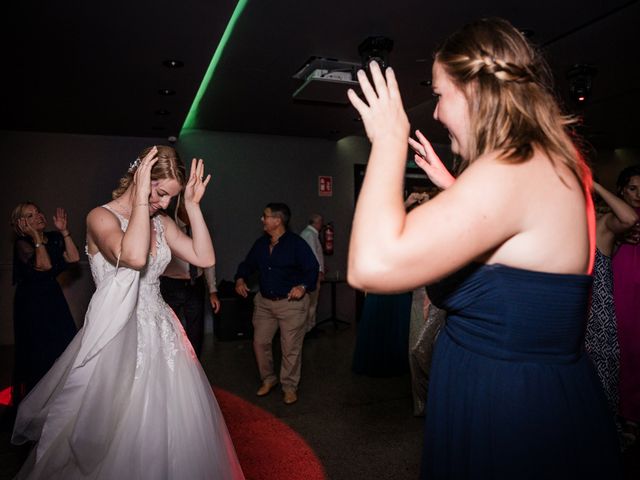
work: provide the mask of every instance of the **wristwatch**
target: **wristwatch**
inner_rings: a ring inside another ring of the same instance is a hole
[[[42,243],[35,243],[35,248],[38,248],[42,246]]]
[[[302,287],[306,292],[307,286],[305,284],[301,284],[297,286]]]

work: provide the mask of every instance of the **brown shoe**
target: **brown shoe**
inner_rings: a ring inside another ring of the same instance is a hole
[[[283,398],[283,400],[286,405],[290,405],[296,402],[297,402],[298,398],[296,392],[292,391],[284,391]]]
[[[260,388],[257,390],[256,395],[259,396],[264,396],[270,393],[270,391],[278,384],[276,383],[263,382]]]

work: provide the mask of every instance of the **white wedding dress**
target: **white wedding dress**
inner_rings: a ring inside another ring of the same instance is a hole
[[[111,265],[100,253],[88,257],[97,288],[87,311],[84,326],[47,374],[20,404],[12,439],[12,443],[38,442],[16,478],[72,480],[76,479],[153,480],[240,479],[244,477],[222,415],[209,383],[179,321],[160,295],[159,278],[171,258],[160,217],[153,219],[156,242],[156,253],[141,272]],[[111,210],[119,219],[124,231],[127,226],[127,220]]]

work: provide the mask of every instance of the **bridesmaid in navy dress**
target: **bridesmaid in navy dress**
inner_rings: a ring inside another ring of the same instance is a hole
[[[372,147],[367,170],[355,213],[349,253],[349,281],[355,288],[378,293],[405,291],[427,284],[432,303],[448,312],[446,324],[438,337],[435,348],[428,395],[422,471],[422,478],[483,478],[487,479],[558,478],[617,478],[621,475],[615,427],[593,365],[582,349],[595,247],[595,216],[591,198],[592,176],[566,129],[571,120],[562,114],[555,100],[544,61],[517,29],[503,19],[485,19],[469,24],[448,38],[436,53],[432,71],[432,87],[437,100],[433,116],[448,130],[453,153],[460,158],[460,174],[454,179],[440,161],[426,138],[417,130],[417,141],[409,138],[409,125],[393,70],[370,63],[371,83],[363,71],[358,73],[364,100],[350,89],[349,98],[362,117]],[[416,153],[416,161],[443,191],[434,199],[406,214],[401,201],[408,141]]]

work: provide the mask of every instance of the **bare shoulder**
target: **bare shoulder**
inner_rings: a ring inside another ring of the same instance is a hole
[[[163,212],[158,212],[157,216],[162,224],[163,228],[166,230],[172,231],[177,227],[175,221],[166,212],[162,211]]]
[[[455,185],[459,184],[467,191],[483,191],[489,198],[502,199],[508,199],[511,205],[520,201],[524,206],[535,207],[551,201],[553,196],[582,198],[584,194],[580,182],[567,166],[560,162],[554,162],[544,153],[537,151],[530,159],[518,162],[513,162],[502,158],[498,152],[493,152],[479,158],[471,164],[459,178]]]
[[[106,229],[114,229],[121,230],[120,221],[111,211],[101,206],[99,206],[91,210],[88,214],[86,220],[87,228],[89,232],[98,230],[99,231],[103,231]]]
[[[94,208],[88,213],[87,218],[87,224],[93,224],[107,222],[111,220],[118,221],[114,214],[107,209],[102,206],[99,206]]]
[[[456,181],[445,193],[450,194],[458,202],[475,211],[485,210],[487,215],[492,216],[497,215],[504,222],[510,212],[514,212],[521,200],[525,203],[531,192],[531,167],[526,162],[518,163],[508,162],[501,158],[498,153],[490,153],[479,158],[469,165]]]

